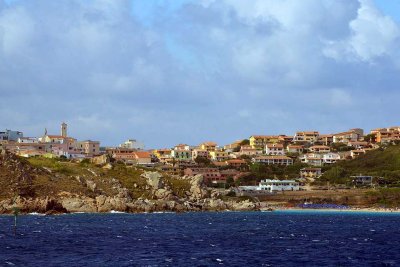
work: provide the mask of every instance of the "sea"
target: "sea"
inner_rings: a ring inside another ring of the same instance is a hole
[[[0,266],[400,266],[400,213],[375,213],[339,211],[335,212],[311,211],[274,211],[272,212],[221,212],[125,214],[121,213],[101,214],[71,214],[50,216],[34,215],[23,215],[17,217],[17,228],[14,229],[14,216],[0,216]]]

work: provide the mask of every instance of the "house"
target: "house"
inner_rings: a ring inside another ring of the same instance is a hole
[[[287,148],[287,152],[290,153],[296,153],[300,154],[303,153],[304,149],[304,146],[300,145],[288,145]]]
[[[179,148],[171,150],[171,157],[177,160],[181,161],[188,161],[192,160],[192,152],[190,150],[186,150],[178,149]]]
[[[329,146],[319,145],[314,145],[316,146],[311,146],[309,149],[310,152],[317,153],[326,153],[330,152],[330,148]]]
[[[364,149],[359,149],[355,150],[351,150],[350,152],[351,154],[350,153],[351,158],[355,158],[366,153],[366,150]]]
[[[184,175],[191,176],[197,175],[200,174],[203,176],[205,184],[209,186],[220,184],[225,184],[226,182],[226,178],[222,177],[222,176],[218,168],[214,168],[204,167],[205,168],[197,167],[192,167],[190,168],[186,168],[184,171]]]
[[[230,177],[233,178],[237,176],[240,172],[238,170],[234,169],[226,169],[224,170],[220,170],[221,177],[225,179],[225,180]]]
[[[297,132],[293,139],[293,142],[301,142],[308,143],[312,144],[318,141],[319,136],[319,132],[317,131],[300,131],[302,132]]]
[[[189,145],[185,144],[179,144],[175,146],[173,150],[184,150],[189,151],[191,150]]]
[[[316,153],[308,153],[303,155],[299,158],[302,163],[305,163],[312,166],[322,166],[323,164],[322,154]]]
[[[319,135],[318,140],[318,142],[326,146],[330,146],[333,142],[333,135],[331,134],[326,134],[324,135]]]
[[[216,150],[215,151],[211,151],[209,152],[211,159],[211,160],[216,161],[224,161],[229,159],[230,158],[228,153],[224,151],[220,151]]]
[[[264,179],[266,180],[261,180],[260,184],[259,182],[258,190],[274,192],[272,191],[298,191],[300,190],[299,183],[294,180],[276,180]]]
[[[293,159],[289,157],[285,156],[259,156],[252,159],[253,164],[254,163],[261,163],[271,165],[292,165],[293,163]]]
[[[373,181],[373,177],[371,176],[357,175],[359,176],[351,176],[352,180],[355,185],[372,185]]]
[[[242,140],[238,140],[230,144],[224,146],[224,149],[227,150],[233,151],[235,149],[239,149],[239,146],[240,148],[242,142],[244,141]]]
[[[17,143],[23,143],[30,144],[39,143],[39,142],[38,138],[34,137],[21,137],[17,139]]]
[[[205,142],[199,145],[199,149],[209,151],[215,151],[217,146],[217,143],[213,142]]]
[[[239,159],[230,159],[232,160],[227,160],[226,163],[230,166],[236,169],[243,169],[247,168],[247,164],[245,160]]]
[[[323,154],[322,159],[324,164],[331,164],[335,163],[341,159],[340,155],[338,153],[334,153],[330,152],[330,153]]]
[[[125,148],[139,150],[143,150],[144,148],[144,144],[140,142],[139,142],[135,139],[129,139],[123,143],[118,146],[121,148]]]
[[[361,149],[369,147],[371,145],[368,142],[364,141],[350,141],[348,144],[348,146],[353,147],[356,149]]]
[[[23,137],[23,133],[19,131],[15,131],[6,129],[5,131],[1,132],[0,133],[0,140],[5,141],[14,141],[14,142],[18,140],[18,138],[22,138]]]
[[[210,152],[204,149],[197,149],[197,148],[192,150],[192,158],[195,159],[198,157],[209,158],[210,158]]]
[[[264,154],[262,149],[251,148],[253,147],[249,145],[247,146],[241,146],[241,148],[239,152],[238,153],[239,156],[245,155],[250,157]]]
[[[313,178],[311,179],[319,178],[322,174],[321,168],[302,168],[300,171],[300,177],[303,178]]]
[[[269,143],[277,143],[284,140],[285,135],[254,135],[249,138],[251,148],[260,150],[264,149],[266,144]]]
[[[159,149],[153,150],[152,154],[153,153],[161,162],[161,159],[170,158],[172,158],[171,153],[171,149],[167,149],[163,148],[165,149]]]
[[[271,144],[266,144],[265,149],[265,154],[270,155],[285,155],[285,152],[283,144],[275,143],[269,143]]]
[[[356,128],[358,129],[350,129],[349,131],[335,134],[333,134],[333,143],[343,143],[347,144],[347,143],[356,141],[360,140],[361,137],[363,137],[363,131],[364,130]]]
[[[377,144],[378,143],[389,143],[393,141],[400,140],[400,131],[397,130],[396,131],[394,127],[393,128],[389,128],[385,130],[380,131],[375,134]]]
[[[85,140],[86,141],[81,141],[77,142],[77,148],[79,149],[81,153],[85,154],[87,156],[92,157],[100,154],[100,143],[99,141]]]
[[[118,161],[119,160],[124,162],[128,164],[144,165],[148,165],[151,164],[151,159],[150,152],[142,151],[136,151],[138,152],[124,153],[115,153],[113,156],[114,159]]]

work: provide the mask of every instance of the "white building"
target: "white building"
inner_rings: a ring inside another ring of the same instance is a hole
[[[39,142],[38,138],[34,137],[21,137],[17,139],[17,142],[20,143],[35,144],[39,143]]]
[[[135,139],[129,139],[123,143],[118,146],[122,148],[135,149],[140,150],[144,150],[144,146],[145,147],[143,143],[139,142]]]
[[[265,149],[267,155],[285,155],[285,152],[283,144],[279,144],[274,143],[270,144],[266,144]]]
[[[324,164],[331,164],[336,163],[339,159],[340,161],[340,155],[337,153],[327,153],[323,155],[322,159]]]
[[[246,192],[257,192],[255,193],[266,192],[287,191],[299,191],[300,189],[299,183],[294,180],[275,180],[265,179],[260,182],[258,186],[239,186],[239,191]]]
[[[275,180],[265,179],[267,180],[262,180],[259,184],[259,190],[263,190],[272,192],[273,191],[296,191],[300,190],[299,183],[294,180]]]

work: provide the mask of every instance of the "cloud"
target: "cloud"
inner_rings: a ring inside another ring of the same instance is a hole
[[[398,51],[399,25],[390,17],[379,11],[371,0],[283,0],[278,3],[273,0],[248,0],[158,1],[146,5],[143,13],[136,1],[121,0],[115,1],[35,1],[21,0],[0,3],[0,127],[26,130],[27,135],[41,135],[44,127],[57,133],[62,120],[69,123],[71,135],[84,139],[97,139],[108,145],[115,145],[127,138],[135,138],[146,143],[146,147],[163,147],[182,142],[196,144],[206,140],[214,140],[222,144],[254,134],[283,133],[290,134],[299,129],[315,129],[327,132],[341,131],[353,127],[373,128],[378,123],[396,124],[396,100],[400,96],[397,89],[400,55]],[[376,111],[371,115],[371,105]]]

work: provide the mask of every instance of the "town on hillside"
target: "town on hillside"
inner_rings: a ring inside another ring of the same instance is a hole
[[[25,137],[22,131],[7,130],[0,132],[0,149],[3,153],[7,152],[23,157],[44,157],[75,161],[90,160],[93,164],[104,165],[114,162],[127,165],[159,170],[172,175],[182,176],[203,175],[205,184],[210,187],[233,188],[242,194],[292,190],[311,190],[310,185],[321,177],[326,166],[342,161],[354,159],[373,150],[378,149],[384,145],[400,143],[400,126],[374,129],[365,134],[363,129],[356,128],[343,132],[332,134],[321,134],[317,131],[297,131],[294,136],[280,135],[253,135],[246,139],[239,140],[228,145],[220,146],[216,142],[207,141],[195,146],[184,144],[179,144],[171,148],[162,148],[151,150],[146,150],[144,144],[134,139],[129,139],[116,147],[102,147],[99,141],[87,140],[80,141],[68,135],[68,127],[67,123],[61,123],[60,134],[48,134],[46,129],[42,137]],[[353,177],[354,186],[368,186],[374,184],[379,178],[360,174]]]

